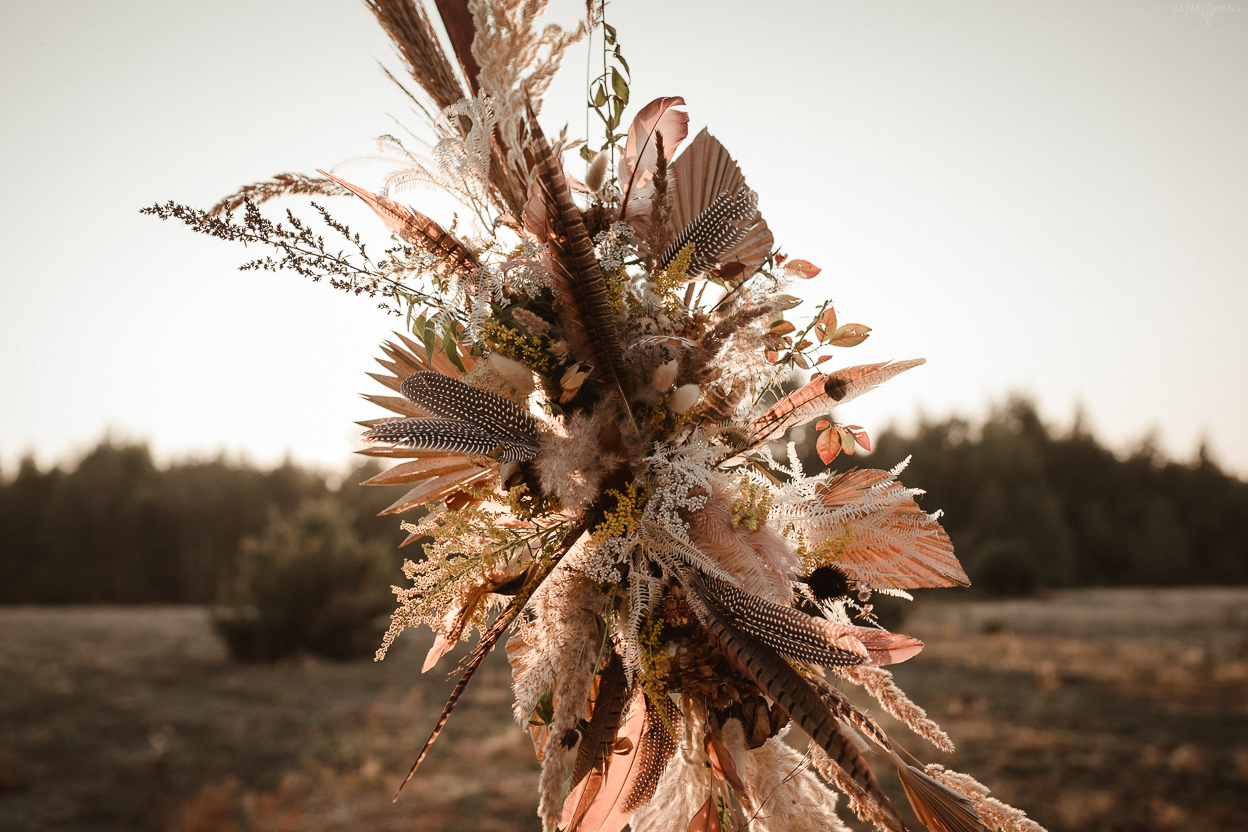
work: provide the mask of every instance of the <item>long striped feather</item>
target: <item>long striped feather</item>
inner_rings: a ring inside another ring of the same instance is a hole
[[[562,295],[565,328],[582,349],[590,351],[582,359],[602,370],[625,404],[630,400],[631,384],[622,367],[622,350],[614,312],[608,299],[607,288],[580,211],[573,201],[560,165],[535,120],[531,119],[532,140],[530,144],[536,163],[537,180],[546,203],[547,228],[545,242],[549,244],[553,275]],[[576,339],[578,329],[583,337]]]
[[[618,732],[621,715],[629,693],[625,669],[619,655],[612,650],[608,665],[599,676],[598,689],[591,715],[579,744],[577,756],[569,783],[574,787],[594,768],[607,769]]]

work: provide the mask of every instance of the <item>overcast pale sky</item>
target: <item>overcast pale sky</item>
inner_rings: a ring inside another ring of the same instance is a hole
[[[1033,394],[1047,417],[1065,426],[1079,405],[1097,435],[1122,451],[1155,430],[1164,451],[1187,460],[1203,438],[1226,468],[1248,476],[1248,146],[1248,16],[1239,5],[1192,6],[1167,2],[664,2],[617,0],[607,8],[633,70],[636,106],[660,95],[684,95],[695,131],[706,125],[737,157],[780,244],[824,270],[799,288],[811,298],[834,297],[842,320],[873,326],[872,339],[839,357],[849,364],[925,355],[929,362],[843,409],[840,416],[874,431],[919,415],[976,414],[1013,391]],[[138,208],[169,199],[206,207],[242,184],[285,171],[310,172],[372,150],[372,137],[418,123],[376,63],[402,70],[383,33],[360,2],[68,2],[4,3],[0,35],[1,144],[9,191],[0,201],[0,390],[0,460],[9,475],[21,453],[34,452],[45,465],[83,451],[105,433],[150,440],[162,459],[226,450],[267,465],[284,456],[339,469],[355,448],[353,421],[378,415],[354,395],[377,386],[363,375],[395,321],[364,302],[290,275],[235,271],[253,252],[138,215]],[[544,124],[584,132],[585,52],[576,49],[547,99]],[[330,210],[382,240],[380,223],[348,200],[329,200]],[[342,171],[364,187],[377,188],[382,170],[363,166]],[[412,191],[404,199],[445,221],[440,204]],[[554,18],[572,22],[584,3],[553,3]]]

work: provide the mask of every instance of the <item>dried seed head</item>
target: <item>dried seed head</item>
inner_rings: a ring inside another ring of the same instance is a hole
[[[687,384],[674,391],[668,399],[668,406],[670,410],[678,414],[683,414],[692,408],[697,402],[700,396],[700,387],[695,384]]]
[[[604,183],[609,159],[608,154],[604,151],[600,151],[591,162],[585,178],[585,183],[590,190],[595,193],[601,189]]]
[[[651,380],[651,387],[657,392],[664,392],[670,388],[674,382],[679,368],[679,363],[676,359],[657,367]]]

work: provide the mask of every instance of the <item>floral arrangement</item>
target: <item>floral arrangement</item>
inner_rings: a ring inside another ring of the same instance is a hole
[[[902,468],[807,474],[791,442],[784,462],[772,453],[788,429],[814,422],[821,461],[871,447],[863,428],[834,422],[831,412],[923,360],[829,368],[840,352],[867,339],[869,327],[842,322],[826,301],[803,327],[785,317],[802,301],[784,289],[819,269],[781,253],[735,160],[707,130],[690,139],[683,98],[665,96],[640,108],[625,128],[629,67],[598,3],[575,31],[533,27],[544,2],[439,0],[437,6],[456,61],[447,59],[427,13],[411,0],[369,0],[432,107],[428,126],[437,139],[415,152],[390,135],[379,140],[379,158],[392,164],[381,194],[334,176],[284,175],[243,189],[207,213],[172,204],[147,209],[222,238],[269,244],[278,252],[244,268],[287,269],[375,298],[405,317],[408,333],[385,345],[378,379],[391,393],[366,397],[395,416],[365,421],[366,454],[399,461],[369,483],[409,487],[387,512],[424,512],[404,528],[424,554],[403,567],[408,580],[378,659],[405,628],[427,624],[437,632],[425,671],[475,630],[481,633],[437,726],[411,769],[416,771],[484,657],[504,637],[513,672],[516,720],[530,732],[541,765],[539,814],[545,830],[846,829],[835,813],[838,790],[858,817],[893,832],[906,828],[867,760],[895,766],[914,813],[933,832],[1040,828],[965,775],[916,762],[841,690],[844,684],[861,685],[887,711],[944,752],[953,744],[882,668],[918,654],[923,643],[883,629],[872,615],[872,593],[909,597],[907,589],[968,584],[945,532],[898,480]],[[606,128],[601,148],[544,134],[537,119],[542,97],[567,45],[601,29],[604,71],[590,86],[589,103]],[[255,204],[284,193],[355,194],[372,208],[397,238],[382,260],[370,260],[359,238],[317,206],[323,220],[352,245],[353,255],[336,252],[302,219],[272,224]],[[472,215],[476,230],[462,237],[389,195],[419,183],[452,193]],[[794,726],[810,740],[805,755],[781,739]],[[586,164],[579,180],[563,160],[574,149]]]

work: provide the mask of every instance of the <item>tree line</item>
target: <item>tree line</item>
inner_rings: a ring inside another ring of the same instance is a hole
[[[880,435],[869,458],[838,458],[837,466],[890,467],[912,456],[901,478],[904,484],[927,491],[918,501],[927,511],[943,510],[942,522],[973,583],[998,592],[1023,592],[1043,587],[1207,585],[1248,583],[1248,538],[1241,527],[1248,517],[1248,483],[1221,470],[1203,446],[1192,464],[1169,460],[1147,440],[1123,459],[1100,443],[1078,418],[1070,430],[1059,431],[1042,422],[1032,401],[1016,398],[997,408],[978,425],[961,418],[926,421],[910,432],[886,431]],[[808,472],[820,464],[812,444],[801,449]]]
[[[226,593],[238,572],[243,540],[261,535],[272,524],[311,503],[329,502],[354,535],[367,542],[387,542],[396,576],[404,555],[395,548],[405,537],[395,517],[375,517],[395,496],[391,489],[363,488],[356,484],[381,470],[373,460],[353,467],[335,487],[324,473],[288,462],[270,470],[220,458],[179,462],[157,467],[146,444],[104,440],[72,465],[41,470],[32,459],[22,460],[15,475],[0,484],[0,603],[212,603]]]
[[[1248,583],[1248,538],[1238,526],[1248,517],[1248,483],[1222,471],[1204,450],[1193,464],[1171,461],[1146,444],[1122,459],[1079,425],[1061,432],[1043,423],[1031,402],[1015,399],[977,424],[958,418],[924,422],[912,431],[884,430],[869,456],[839,457],[832,468],[887,468],[912,455],[902,481],[927,491],[919,505],[944,511],[943,523],[973,581],[1000,592],[1023,592],[1042,587]],[[237,583],[245,538],[254,541],[311,504],[329,508],[354,538],[370,546],[383,543],[391,564],[389,582],[401,583],[398,567],[404,556],[419,557],[416,547],[396,549],[405,536],[394,516],[375,516],[400,493],[394,488],[364,488],[356,484],[378,471],[375,461],[353,467],[335,486],[325,474],[289,462],[268,470],[222,458],[156,465],[146,445],[105,440],[73,464],[41,469],[29,458],[0,483],[0,603],[214,603]],[[811,441],[800,447],[808,471],[822,470]]]

